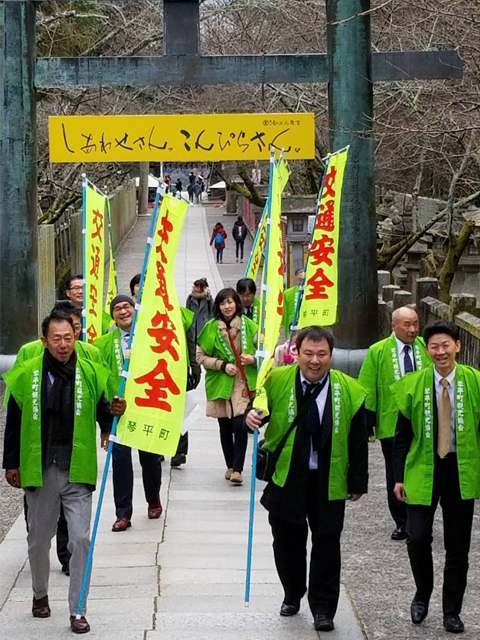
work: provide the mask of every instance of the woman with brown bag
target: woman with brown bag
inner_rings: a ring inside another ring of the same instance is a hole
[[[243,416],[256,386],[256,336],[258,328],[254,322],[242,314],[242,304],[238,295],[234,289],[228,288],[220,291],[216,296],[213,308],[213,317],[205,326],[198,338],[197,362],[205,367],[206,372],[207,416],[216,418],[219,424],[221,444],[227,468],[225,478],[235,485],[240,485],[243,481],[242,474],[247,446],[248,435],[243,425]]]

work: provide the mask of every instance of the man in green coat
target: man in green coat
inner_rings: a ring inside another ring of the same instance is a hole
[[[125,400],[115,398],[110,405],[104,394],[109,373],[102,366],[78,357],[74,349],[74,330],[72,320],[63,314],[53,313],[42,322],[42,340],[46,350],[39,356],[17,364],[4,375],[9,394],[4,440],[3,466],[7,482],[12,486],[24,489],[28,508],[28,553],[32,578],[33,594],[32,612],[34,617],[45,618],[50,616],[48,593],[51,539],[55,534],[61,506],[64,510],[69,530],[70,571],[69,602],[71,630],[76,633],[86,633],[91,629],[85,617],[85,605],[80,620],[76,616],[88,553],[93,489],[97,481],[96,422],[100,425],[102,446],[107,444],[112,422],[112,415],[123,415],[126,405]]]
[[[413,624],[419,624],[426,618],[434,583],[432,553],[432,528],[436,509],[440,500],[443,516],[445,559],[443,594],[444,627],[446,631],[456,633],[465,631],[460,615],[467,580],[468,560],[475,499],[480,497],[480,371],[455,362],[461,348],[458,326],[443,320],[426,327],[423,333],[427,351],[435,365],[407,376],[394,384],[392,389],[399,411],[393,450],[396,497],[407,504],[407,545],[412,570],[416,585],[416,593],[410,608]]]
[[[133,321],[135,306],[134,302],[130,296],[120,294],[113,299],[110,306],[111,315],[116,324],[116,328],[95,341],[95,345],[99,350],[111,373],[108,391],[108,397],[114,397],[119,391],[124,360],[127,350]],[[116,511],[116,519],[112,527],[112,532],[124,532],[130,527],[133,510],[133,492],[134,480],[131,448],[115,442],[112,451],[112,464],[114,499]],[[142,469],[142,478],[146,501],[148,505],[147,514],[149,519],[158,519],[162,515],[163,509],[160,499],[160,491],[162,476],[161,457],[157,454],[139,450],[139,458]]]
[[[269,521],[272,528],[275,563],[285,594],[279,615],[290,616],[299,612],[301,599],[307,590],[307,569],[306,552],[308,524],[312,534],[308,597],[316,631],[333,631],[340,590],[340,538],[343,527],[346,499],[357,501],[368,489],[368,439],[364,407],[366,392],[358,382],[341,372],[330,368],[334,343],[332,333],[316,325],[304,329],[297,335],[298,365],[272,368],[265,385],[270,415],[263,419],[253,409],[247,413],[246,424],[250,429],[258,428],[267,420],[264,448],[278,457],[272,479],[267,485],[261,500],[263,505],[269,512]]]
[[[394,540],[405,540],[406,506],[397,500],[394,491],[394,482],[392,452],[397,416],[397,408],[390,388],[393,383],[413,371],[418,371],[432,364],[422,341],[418,336],[419,322],[416,310],[403,306],[392,313],[392,333],[389,337],[378,342],[370,347],[360,372],[358,380],[368,391],[366,403],[368,427],[371,431],[375,426],[375,435],[380,441],[385,462],[387,497],[389,509],[396,526],[390,537]]]
[[[104,364],[102,358],[98,349],[91,344],[83,342],[80,340],[82,329],[82,313],[81,308],[76,306],[69,301],[61,301],[52,309],[52,313],[63,313],[72,318],[75,335],[75,349],[80,357],[100,364]],[[38,339],[25,344],[21,347],[17,354],[16,363],[24,361],[43,354],[45,348],[41,339]]]

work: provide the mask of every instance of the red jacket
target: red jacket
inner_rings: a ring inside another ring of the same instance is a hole
[[[223,240],[221,244],[216,244],[214,245],[216,249],[224,249],[225,247],[225,239],[227,238],[227,234],[222,224],[216,224],[213,230],[210,242],[211,247],[214,243],[216,235],[219,233],[223,236]]]

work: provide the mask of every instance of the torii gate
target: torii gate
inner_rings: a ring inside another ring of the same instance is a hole
[[[350,144],[349,164],[343,189],[339,280],[339,322],[334,329],[342,360],[359,361],[364,351],[377,337],[376,225],[372,128],[373,112],[373,81],[462,78],[462,60],[456,51],[389,52],[371,53],[370,0],[326,0],[328,53],[233,56],[202,56],[200,50],[199,0],[164,0],[164,55],[157,57],[36,58],[35,0],[0,1],[0,33],[2,45],[0,62],[0,357],[15,353],[21,345],[37,335],[37,197],[36,88],[91,86],[135,86],[160,84],[201,85],[255,83],[328,83],[330,147],[335,150]]]

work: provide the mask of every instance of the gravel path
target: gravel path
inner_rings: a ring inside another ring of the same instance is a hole
[[[11,488],[4,479],[4,474],[2,469],[0,480],[0,543],[22,510],[23,502],[23,492],[17,489]],[[0,459],[3,459],[3,445],[5,418],[6,411],[3,405],[5,386],[2,380],[0,383]]]

